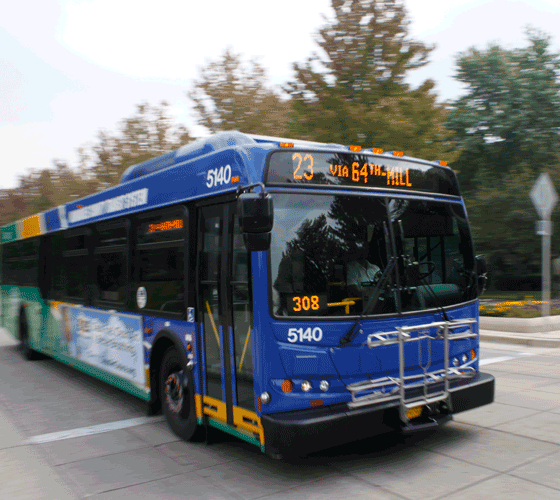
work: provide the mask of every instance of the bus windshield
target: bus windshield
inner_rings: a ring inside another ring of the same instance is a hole
[[[274,224],[270,251],[273,313],[277,316],[345,316],[362,314],[391,258],[395,257],[396,263],[375,305],[367,314],[393,314],[400,312],[418,311],[452,305],[476,298],[476,277],[474,271],[474,254],[467,221],[463,208],[459,203],[390,198],[338,195],[282,194],[277,192],[274,196]]]

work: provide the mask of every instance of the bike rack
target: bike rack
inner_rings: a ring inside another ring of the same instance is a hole
[[[399,401],[399,413],[403,424],[408,425],[407,410],[420,406],[432,404],[441,401],[446,401],[448,406],[452,411],[449,393],[449,384],[452,380],[473,378],[476,374],[475,370],[470,364],[477,358],[457,367],[449,367],[449,342],[453,341],[474,338],[478,335],[472,331],[476,320],[471,318],[461,320],[443,321],[407,327],[397,327],[395,331],[375,333],[368,336],[367,343],[369,348],[398,344],[399,348],[399,377],[384,377],[376,379],[370,379],[350,384],[346,388],[352,393],[352,401],[347,404],[351,408],[392,401]],[[421,374],[405,376],[404,343],[418,342],[418,366],[423,370]],[[431,361],[431,349],[432,341],[442,341],[444,345],[444,368],[429,372]],[[421,341],[428,338],[428,359],[424,366],[422,362]],[[437,390],[435,385],[443,385],[443,389]],[[418,395],[417,388],[422,388],[422,394]],[[411,336],[412,332],[418,332],[417,336]],[[411,391],[416,394],[407,397]]]

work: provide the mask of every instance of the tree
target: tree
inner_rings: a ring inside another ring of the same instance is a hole
[[[136,112],[133,116],[122,121],[119,133],[113,134],[103,131],[99,133],[97,145],[92,146],[92,155],[82,157],[84,161],[90,164],[90,173],[94,176],[98,183],[97,189],[105,189],[118,183],[122,174],[129,167],[173,150],[186,143],[190,142],[191,138],[185,126],[175,124],[169,114],[167,102],[162,102],[159,106],[146,103],[138,104]]]
[[[431,159],[453,159],[447,139],[449,134],[444,127],[445,109],[436,100],[433,81],[427,80],[417,88],[412,88],[404,81],[409,72],[425,65],[433,48],[409,38],[407,14],[403,3],[398,0],[332,0],[335,17],[318,32],[317,41],[323,55],[314,54],[303,64],[294,64],[295,78],[284,87],[293,99],[293,112],[289,123],[292,135],[320,141],[364,145],[389,149],[401,149],[410,154]]]
[[[528,46],[509,50],[495,44],[482,51],[473,47],[457,56],[457,79],[467,86],[465,94],[451,104],[447,125],[452,132],[459,156],[453,167],[459,170],[459,177],[465,196],[477,249],[487,254],[494,276],[540,274],[540,239],[535,233],[536,214],[529,197],[529,192],[540,171],[548,171],[558,187],[560,173],[557,167],[560,156],[560,81],[560,55],[550,51],[550,38],[537,30],[527,29]],[[559,243],[558,238],[553,235],[553,247]]]
[[[73,169],[63,160],[54,160],[54,169],[33,170],[19,177],[16,189],[0,190],[0,226],[86,196],[95,192],[112,186],[118,183],[123,172],[129,167],[173,150],[191,140],[186,128],[173,122],[169,115],[167,103],[163,102],[158,106],[152,106],[146,103],[138,104],[136,113],[131,117],[123,120],[118,133],[99,132],[99,142],[90,148],[82,147],[78,149],[78,164]]]
[[[289,106],[268,83],[265,70],[257,60],[243,61],[240,55],[227,48],[221,58],[208,64],[200,70],[199,78],[194,81],[193,89],[186,94],[193,101],[198,123],[213,132],[229,130],[237,130],[248,133],[284,136],[286,131],[286,116]]]
[[[560,84],[558,77],[560,70],[560,55],[550,52],[550,37],[529,28],[527,34],[529,47],[507,50],[495,44],[482,51],[473,47],[457,56],[457,79],[466,86],[466,93],[451,104],[446,126],[452,131],[457,150],[460,154],[454,166],[458,169],[463,189],[474,189],[484,184],[486,179],[504,175],[531,166],[539,165],[539,168],[551,168],[557,164],[556,154],[560,153],[560,143],[558,134],[560,130]]]

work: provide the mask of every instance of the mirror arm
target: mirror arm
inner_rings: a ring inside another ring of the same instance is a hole
[[[237,189],[236,193],[239,198],[239,195],[245,192],[250,192],[253,188],[257,187],[261,187],[261,196],[263,199],[266,195],[265,190],[265,186],[263,182],[258,182],[256,183],[244,186],[238,186]]]

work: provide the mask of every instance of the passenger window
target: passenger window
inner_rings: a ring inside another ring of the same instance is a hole
[[[127,220],[109,225],[99,225],[97,228],[97,244],[94,251],[95,257],[95,279],[98,293],[95,301],[104,302],[109,302],[124,305],[127,300],[128,266],[128,231],[129,225]]]
[[[88,242],[91,235],[91,229],[84,228],[68,232],[65,237],[63,256],[64,277],[63,280],[64,286],[63,297],[73,302],[84,303],[88,303],[87,293],[90,280],[89,263],[90,263]]]
[[[187,218],[183,208],[170,211],[162,212],[141,219],[136,231],[137,244],[134,260],[134,280],[137,291],[141,286],[146,292],[141,295],[145,298],[145,303],[137,299],[137,309],[146,309],[162,314],[185,315],[185,248]]]
[[[31,286],[35,287],[38,286],[38,270],[39,248],[39,237],[7,244],[3,248],[4,253],[3,262],[3,283],[11,285]]]

